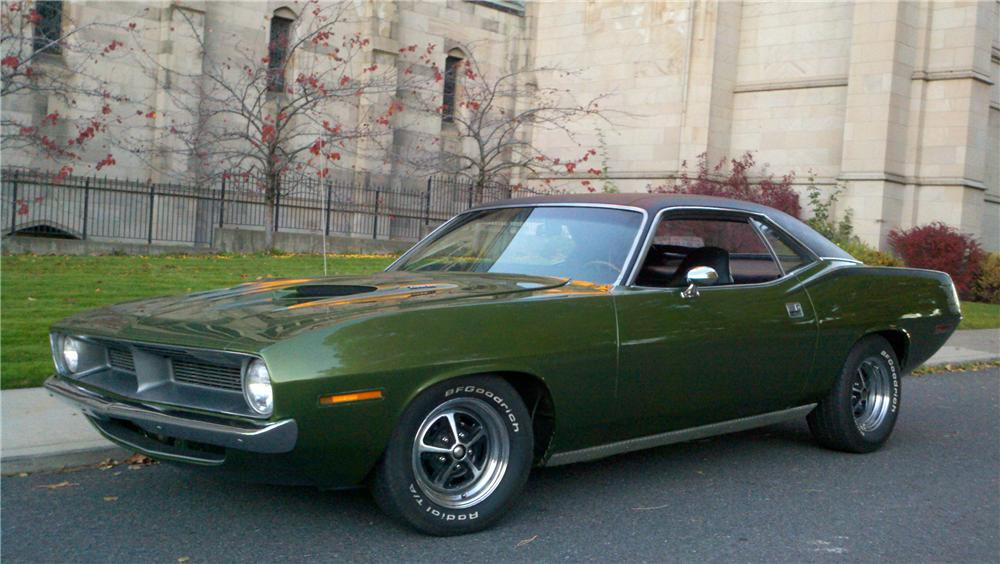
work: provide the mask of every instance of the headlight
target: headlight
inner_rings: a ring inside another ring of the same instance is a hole
[[[273,409],[273,401],[272,388],[268,370],[263,361],[254,359],[247,367],[243,383],[244,395],[250,407],[256,412],[262,415],[270,415]]]
[[[80,365],[80,359],[83,347],[83,343],[77,339],[65,336],[61,338],[61,356],[64,368],[71,373],[76,373]]]

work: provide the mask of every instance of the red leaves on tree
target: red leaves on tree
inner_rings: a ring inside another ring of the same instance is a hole
[[[587,171],[588,173],[596,176],[600,176],[602,174],[602,170],[601,169],[593,168],[589,168]]]
[[[60,181],[63,180],[69,176],[73,171],[73,166],[65,165],[60,168],[59,172],[52,178],[56,181]]]
[[[335,160],[340,160],[341,156],[342,155],[338,152],[331,152],[326,155],[326,159],[337,161]]]
[[[59,112],[53,112],[43,117],[42,123],[43,127],[47,123],[51,125],[55,125],[60,117]]]
[[[114,51],[119,47],[125,45],[120,41],[116,40],[112,40],[112,42],[105,47],[102,52],[102,56],[110,53]]]
[[[576,163],[570,162],[568,162],[564,165],[568,173],[573,173],[576,167]]]
[[[309,152],[317,156],[319,155],[322,149],[326,144],[325,140],[318,139],[309,147]]]
[[[107,156],[96,164],[96,170],[100,170],[105,167],[115,165],[116,161],[112,155],[108,154]]]
[[[346,76],[341,77],[340,81],[339,82],[340,86],[344,86],[347,84],[351,81],[351,77],[344,75]]]
[[[35,129],[34,127],[26,126],[25,127],[21,127],[19,131],[21,135],[29,135],[33,133],[34,133]]]
[[[38,24],[42,20],[41,16],[37,10],[32,9],[27,17],[28,21],[33,24]]]
[[[273,125],[265,125],[262,129],[262,134],[261,138],[263,143],[270,143],[275,139],[276,135],[276,131]]]
[[[331,127],[330,122],[325,119],[322,123],[324,130],[332,135],[336,135],[340,133],[341,129],[341,125],[339,124]]]
[[[102,107],[102,114],[107,115],[112,113],[112,109],[111,108],[108,104],[104,104]]]
[[[648,188],[651,192],[707,195],[723,197],[752,202],[775,208],[798,218],[802,212],[798,194],[791,186],[795,175],[791,173],[777,179],[765,170],[759,179],[751,181],[750,172],[756,165],[752,153],[746,152],[740,158],[730,160],[728,174],[723,170],[726,164],[726,159],[722,159],[714,166],[708,165],[706,153],[699,155],[697,175],[691,177],[685,169],[675,186],[661,186]]]
[[[136,27],[136,23],[134,22],[130,22],[128,25],[128,29],[130,30],[134,30]]]
[[[417,47],[416,43],[399,49],[400,54],[401,53],[408,52],[415,52],[415,51]]]
[[[17,56],[9,55],[0,60],[0,66],[6,67],[15,68],[21,63]]]
[[[145,117],[148,119],[155,119],[157,115],[155,111],[151,111],[147,113],[146,112]]]

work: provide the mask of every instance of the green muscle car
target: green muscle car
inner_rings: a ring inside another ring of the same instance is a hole
[[[107,439],[156,459],[205,468],[250,480],[335,488],[369,485],[382,509],[426,533],[461,534],[485,528],[509,511],[533,466],[560,465],[806,417],[818,444],[846,452],[870,452],[885,444],[899,415],[901,376],[924,362],[945,343],[962,317],[950,276],[933,271],[865,266],[796,219],[773,209],[739,201],[697,196],[620,194],[525,198],[477,208],[449,220],[378,275],[269,280],[213,291],[120,304],[67,318],[51,327],[51,344],[57,371],[45,384],[50,392],[74,402]]]

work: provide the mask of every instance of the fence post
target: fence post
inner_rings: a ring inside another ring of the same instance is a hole
[[[471,209],[473,205],[473,192],[474,184],[471,180],[469,183],[468,205],[467,209]]]
[[[222,229],[224,224],[224,214],[225,198],[226,182],[226,178],[224,175],[222,178],[220,198],[219,223],[219,229]]]
[[[324,235],[328,237],[330,234],[330,225],[331,203],[331,198],[332,186],[330,182],[326,182],[326,194],[325,217],[325,222]]]
[[[427,180],[427,187],[425,196],[424,217],[424,224],[425,226],[429,225],[429,220],[431,200],[432,180],[434,178],[429,176]]]
[[[375,195],[374,211],[373,222],[373,239],[377,239],[378,229],[378,218],[379,208],[380,192],[379,188],[376,188]]]
[[[148,226],[148,233],[147,242],[151,245],[153,237],[153,227],[154,211],[155,189],[155,185],[150,181],[150,198],[149,203]]]
[[[18,173],[16,170],[13,174],[13,178],[12,182],[13,188],[11,219],[10,228],[10,235],[13,236],[16,231],[17,200],[18,190],[18,183],[17,181]]]
[[[82,233],[82,239],[86,241],[88,234],[88,226],[89,204],[89,190],[91,179],[88,177],[85,182],[84,193],[83,218]]]
[[[278,223],[280,218],[281,192],[281,187],[280,180],[275,193],[275,205],[273,219],[273,230],[278,233],[279,229]]]

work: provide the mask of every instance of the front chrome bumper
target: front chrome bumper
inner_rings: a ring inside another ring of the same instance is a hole
[[[277,454],[291,451],[296,445],[298,430],[294,419],[256,423],[209,418],[200,418],[195,415],[176,415],[146,405],[120,402],[94,393],[58,376],[52,376],[45,381],[44,386],[51,394],[81,409],[91,420],[100,432],[112,440],[151,455],[197,463],[217,464],[222,462],[222,458],[205,454],[194,454],[150,438],[142,433],[115,422],[127,422],[150,435],[257,453]]]

